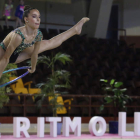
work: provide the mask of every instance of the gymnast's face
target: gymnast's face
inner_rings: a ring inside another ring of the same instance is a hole
[[[26,24],[29,24],[27,25],[34,29],[38,29],[39,28],[41,19],[40,18],[40,13],[37,9],[33,9],[33,11],[32,9],[28,15],[28,18],[27,16],[25,20]]]

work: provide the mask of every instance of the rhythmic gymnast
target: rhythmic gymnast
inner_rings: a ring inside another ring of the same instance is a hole
[[[38,54],[43,52],[57,47],[61,45],[64,41],[73,36],[77,34],[79,35],[81,33],[82,27],[85,22],[89,21],[89,18],[85,17],[81,19],[78,23],[68,30],[48,40],[42,40],[43,38],[43,36],[40,30],[39,31],[40,19],[40,12],[35,8],[33,8],[27,5],[27,6],[24,7],[23,22],[26,25],[15,29],[16,30],[10,32],[0,44],[0,78],[2,74],[8,63],[19,63],[27,59],[31,58],[31,69],[28,69],[29,72],[32,73],[35,71],[38,57]]]

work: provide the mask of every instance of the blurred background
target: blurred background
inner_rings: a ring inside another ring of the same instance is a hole
[[[98,109],[103,102],[103,95],[105,95],[105,91],[101,87],[100,79],[109,79],[107,80],[115,79],[124,83],[122,87],[127,88],[126,94],[130,96],[135,96],[134,100],[127,106],[131,106],[128,110],[128,116],[132,117],[134,112],[140,110],[138,105],[140,92],[140,0],[25,0],[23,5],[29,5],[38,9],[41,15],[41,22],[40,29],[43,33],[44,39],[49,39],[67,30],[77,23],[82,17],[89,17],[90,21],[84,25],[80,36],[76,35],[63,43],[60,47],[44,52],[39,55],[51,56],[52,51],[55,54],[59,52],[65,53],[71,56],[72,60],[71,64],[63,66],[59,63],[56,64],[56,69],[63,68],[70,72],[70,76],[71,88],[67,90],[69,95],[74,95],[70,97],[63,97],[63,100],[74,98],[71,101],[71,105],[77,105],[77,107],[72,107],[65,115],[74,116],[90,116],[95,115],[112,116],[113,112],[112,108],[109,105],[101,114]],[[12,2],[13,6],[10,19],[8,19],[9,27],[6,26],[2,11],[0,10],[0,40],[2,41],[8,33],[16,28],[16,18],[15,16],[16,8],[19,4],[19,0],[13,0]],[[32,81],[32,84],[30,88],[34,88],[38,83],[46,81],[46,78],[51,72],[45,64],[38,64],[35,73],[31,74],[22,78],[23,83],[30,81]],[[23,108],[17,107],[6,106],[4,111],[0,111],[0,115],[5,116],[5,115],[9,116],[16,115],[18,116],[23,115]],[[45,111],[42,113],[38,113],[35,108],[30,106],[30,107],[26,108],[26,114],[24,111],[24,116],[51,115]],[[18,99],[10,98],[11,104],[23,104]],[[4,5],[8,1],[2,0],[0,2],[0,9],[3,9]],[[27,98],[28,103],[33,105],[37,103],[30,98]],[[19,67],[27,65],[26,61],[16,65]],[[82,105],[90,104],[91,108],[82,106]],[[18,71],[16,75],[21,75],[23,71]],[[88,98],[92,96],[95,98]],[[26,94],[21,92],[20,92],[22,94]],[[12,93],[14,93],[13,89]]]

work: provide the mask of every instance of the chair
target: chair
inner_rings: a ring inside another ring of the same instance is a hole
[[[58,96],[57,99],[57,103],[61,105],[65,105],[63,104],[68,103],[69,105],[68,109],[70,110],[71,109],[70,104],[71,106],[71,100],[74,100],[72,99],[68,99],[63,101],[63,100],[62,96]],[[63,108],[58,108],[57,110],[57,114],[66,114],[67,112],[66,107],[61,107]],[[49,99],[48,97],[49,101],[54,98],[50,96],[49,95]]]
[[[24,84],[22,80],[23,79],[21,79],[17,80],[17,82],[15,84],[11,84],[10,86],[13,91],[17,94],[21,93],[25,94],[29,94],[27,93],[32,94],[37,94],[41,92],[41,89],[37,88],[31,88],[31,85],[32,81],[27,82]],[[18,77],[10,77],[10,79],[9,77],[10,81]],[[25,88],[26,85],[28,85],[28,88]]]

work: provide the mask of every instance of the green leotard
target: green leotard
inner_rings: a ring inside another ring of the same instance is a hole
[[[14,63],[19,55],[19,53],[23,51],[25,49],[33,45],[37,42],[41,41],[43,37],[42,33],[38,28],[38,30],[37,34],[35,38],[31,43],[26,43],[28,44],[24,43],[25,38],[23,34],[19,28],[18,28],[14,30],[14,32],[20,35],[22,39],[22,40],[21,44],[17,47],[11,56],[9,61],[10,63]],[[0,45],[6,52],[6,48],[3,42],[2,43],[1,41]]]

